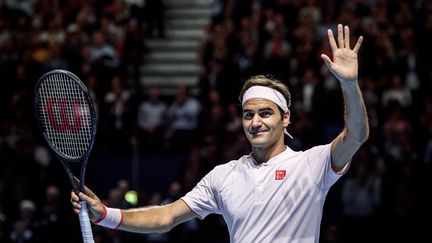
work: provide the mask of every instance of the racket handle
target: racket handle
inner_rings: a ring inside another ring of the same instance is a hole
[[[84,243],[94,243],[94,242],[91,225],[88,213],[88,210],[87,205],[85,201],[82,201],[80,202],[81,206],[81,210],[79,214],[80,225],[82,234],[83,240]]]

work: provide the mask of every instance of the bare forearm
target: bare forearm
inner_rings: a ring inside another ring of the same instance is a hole
[[[357,82],[351,82],[347,84],[341,82],[342,91],[344,96],[345,112],[344,118],[345,120],[345,127],[343,131],[332,143],[332,165],[336,172],[344,167],[352,158],[355,153],[366,140],[368,138],[369,132],[366,110],[360,90],[358,86]]]
[[[123,211],[123,220],[118,228],[122,230],[133,232],[142,233],[161,233],[166,232],[170,230],[177,225],[184,222],[197,217],[197,216],[187,205],[183,200],[180,199],[170,204],[162,206],[156,206],[133,209]]]
[[[351,81],[347,82],[341,82],[341,86],[344,98],[345,109],[345,113],[344,117],[345,121],[345,126],[344,133],[346,139],[351,143],[356,144],[359,146],[367,140],[369,133],[369,129],[367,116],[366,109],[360,89],[358,85],[357,81]]]
[[[119,229],[132,232],[141,233],[161,233],[169,231],[173,226],[173,222],[170,218],[167,213],[167,206],[151,206],[153,207],[148,207],[126,210],[122,210],[123,216],[123,220],[121,224],[118,228]]]

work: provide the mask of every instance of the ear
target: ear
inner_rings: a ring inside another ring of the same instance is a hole
[[[288,110],[286,111],[285,112],[283,116],[283,124],[285,128],[288,127],[289,123],[290,125],[290,111]]]

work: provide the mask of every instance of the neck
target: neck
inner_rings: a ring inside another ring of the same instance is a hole
[[[271,159],[281,153],[285,151],[286,148],[284,144],[282,143],[278,143],[273,146],[269,147],[252,147],[252,155],[257,162],[261,164],[264,163],[268,162]]]

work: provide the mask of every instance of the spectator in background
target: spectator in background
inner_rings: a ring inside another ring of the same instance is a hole
[[[148,51],[144,43],[144,37],[139,21],[136,19],[130,19],[127,23],[125,30],[125,34],[123,44],[123,63],[129,63],[131,67],[131,75],[134,81],[134,85],[138,88],[140,84],[140,80],[141,76],[140,68],[144,61],[143,55]]]
[[[99,98],[98,87],[98,81],[96,75],[92,73],[88,73],[85,79],[87,90],[88,88],[89,93],[94,105],[96,114],[97,114],[97,118],[99,121],[100,111],[100,107],[99,102],[100,102]]]
[[[128,109],[127,104],[130,98],[130,94],[129,91],[125,90],[123,86],[122,79],[118,76],[114,76],[111,81],[111,90],[105,96],[105,102],[109,110],[109,114],[111,127],[115,130],[123,130],[126,126],[125,122],[127,109]]]
[[[202,102],[207,103],[208,101],[208,95],[215,91],[219,93],[221,103],[225,103],[230,97],[232,100],[232,96],[228,95],[233,91],[228,91],[227,89],[235,90],[235,87],[228,87],[233,84],[228,79],[229,74],[226,71],[223,66],[223,63],[215,59],[209,60],[209,65],[205,74],[203,74],[199,81],[199,86],[202,94],[200,98]]]
[[[396,163],[400,163],[404,161],[408,157],[412,156],[411,138],[412,130],[411,124],[408,120],[399,103],[395,102],[390,102],[388,109],[388,116],[383,124],[384,139],[383,144],[385,153],[393,159]]]
[[[58,242],[64,239],[64,232],[68,225],[68,215],[65,206],[61,201],[61,194],[59,188],[51,185],[46,188],[44,203],[42,206],[42,211],[41,226],[43,226],[43,238],[45,242]]]
[[[130,124],[130,105],[129,103],[131,96],[128,90],[125,90],[123,86],[123,81],[120,76],[114,76],[111,81],[111,90],[106,94],[104,99],[105,103],[106,111],[107,120],[105,123],[107,127],[106,128],[109,132],[108,138],[111,148],[115,151],[123,153],[128,150],[128,131]]]
[[[289,56],[291,52],[291,46],[283,37],[283,33],[280,31],[274,31],[270,40],[265,44],[263,57],[265,64],[267,72],[271,73],[283,78],[283,79],[287,79],[288,75],[287,71],[290,70],[284,67],[289,66]]]
[[[409,107],[412,103],[412,98],[410,88],[406,87],[399,74],[395,74],[391,76],[390,81],[390,86],[385,90],[384,91],[382,97],[382,102],[383,106],[389,108],[389,104],[392,100],[393,101],[397,102],[400,106],[401,108],[405,108]]]
[[[94,65],[101,65],[105,67],[109,67],[114,68],[118,66],[119,64],[119,58],[114,48],[111,44],[107,43],[105,37],[103,33],[99,31],[96,31],[93,35],[93,41],[92,45],[90,49],[90,62]]]
[[[138,131],[137,135],[139,146],[140,152],[147,153],[159,153],[163,151],[164,141],[164,134],[167,112],[167,104],[160,99],[160,88],[154,87],[149,89],[148,98],[141,103],[138,108],[137,117],[137,123]]]
[[[227,122],[225,128],[226,129],[227,137],[226,139],[231,141],[235,139],[239,133],[240,135],[242,131],[242,122],[240,116],[240,111],[238,107],[235,103],[228,103],[227,108],[228,113]]]
[[[370,168],[371,160],[371,158],[365,149],[361,149],[358,157],[353,160],[353,176],[346,179],[343,183],[343,187],[341,192],[344,216],[346,216],[344,226],[344,234],[347,237],[346,242],[371,242],[373,234],[364,234],[364,231],[369,232],[374,232],[377,226],[377,219],[374,217],[382,205],[381,204],[382,182],[381,176],[376,169]]]
[[[165,136],[167,140],[169,148],[182,153],[187,152],[192,144],[195,142],[196,136],[196,132],[195,130],[198,126],[198,117],[200,110],[200,105],[197,99],[191,96],[189,92],[189,88],[185,86],[178,86],[176,93],[176,97],[174,101],[170,106],[167,112],[167,130]]]
[[[57,46],[64,44],[66,36],[65,29],[63,22],[63,17],[62,13],[58,13],[54,15],[49,17],[46,24],[48,25],[47,29],[42,31],[39,35],[40,40],[45,41]]]
[[[237,59],[238,59],[237,64],[239,68],[240,76],[240,81],[242,85],[247,79],[249,75],[251,75],[256,67],[258,56],[258,43],[254,42],[253,38],[249,32],[242,32],[240,35],[240,48]]]
[[[9,237],[9,241],[18,243],[27,242],[37,242],[42,240],[40,234],[38,227],[39,225],[35,218],[35,214],[37,209],[33,201],[29,200],[22,200],[19,205],[19,219],[13,223],[13,228],[10,232]]]
[[[117,25],[110,17],[106,16],[102,16],[100,19],[99,24],[99,29],[102,34],[106,37],[106,42],[111,45],[116,49],[118,49],[120,45],[124,44],[122,42],[124,34],[124,28]]]
[[[44,64],[44,72],[50,71],[56,69],[63,69],[67,70],[68,68],[67,62],[62,57],[62,50],[60,46],[55,44],[56,43],[50,43],[50,57]]]
[[[224,140],[225,131],[224,127],[226,122],[226,117],[224,111],[224,106],[222,102],[221,95],[219,91],[215,89],[212,89],[207,93],[208,95],[205,100],[201,102],[202,109],[210,112],[203,112],[201,116],[200,121],[204,135],[205,136],[209,136],[214,139],[218,140],[218,144],[222,144]]]
[[[306,68],[303,73],[303,74],[300,78],[300,79],[302,90],[301,89],[302,105],[303,110],[306,114],[310,114],[317,109],[314,109],[316,105],[317,101],[317,97],[319,97],[320,89],[320,83],[313,69],[311,68]]]
[[[72,30],[67,30],[66,34],[66,38],[64,43],[63,46],[63,50],[62,54],[63,58],[67,61],[67,64],[71,71],[77,75],[77,76],[82,77],[83,71],[81,67],[83,66],[84,59],[82,55],[81,54],[81,49],[83,48],[84,44],[83,35],[78,30],[70,29]]]

